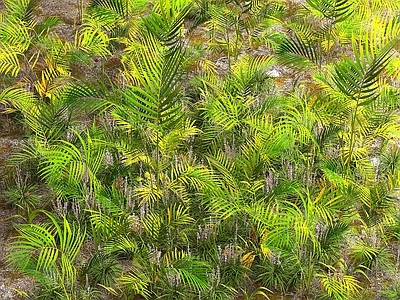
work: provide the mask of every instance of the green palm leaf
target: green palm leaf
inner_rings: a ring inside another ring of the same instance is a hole
[[[225,88],[229,93],[243,97],[255,96],[258,91],[257,88],[261,86],[264,81],[268,78],[267,71],[275,62],[272,56],[256,56],[244,55],[231,66],[230,74],[226,79],[226,84]]]
[[[368,53],[368,49],[364,50],[361,45],[359,51],[354,50],[355,61],[351,61],[349,58],[345,58],[341,63],[335,63],[335,73],[333,73],[333,80],[337,88],[345,95],[353,100],[357,101],[357,105],[367,105],[377,98],[378,82],[379,75],[381,74],[389,62],[390,58],[390,52],[395,44],[396,40],[394,40],[381,49],[381,51],[376,55],[372,55]]]
[[[173,262],[174,266],[170,268],[169,272],[177,274],[179,279],[191,290],[196,292],[203,291],[207,291],[209,288],[209,284],[207,278],[207,271],[209,271],[209,265],[203,262],[192,260],[182,259],[177,261]]]
[[[76,145],[72,143],[65,141],[58,145],[43,150],[43,160],[40,165],[40,173],[47,182],[54,187],[62,194],[66,191],[66,185],[75,186],[79,189],[81,183],[89,188],[91,193],[100,187],[100,183],[97,175],[102,165],[105,151],[100,140],[93,139],[87,134],[85,139],[77,133],[75,133],[80,144]]]
[[[144,24],[149,32],[153,34],[164,44],[168,46],[175,46],[180,40],[185,19],[191,8],[191,0],[158,0],[155,5],[149,16],[143,19]]]
[[[288,37],[281,42],[277,49],[277,54],[279,61],[283,64],[302,68],[307,67],[313,67],[321,65],[321,51],[320,46],[317,42],[313,41],[308,38],[304,36],[298,35],[296,32],[292,37]]]
[[[29,275],[33,275],[38,279],[53,280],[61,284],[74,284],[76,276],[76,270],[74,262],[81,248],[86,236],[86,231],[78,226],[71,225],[64,216],[61,227],[55,219],[49,212],[42,211],[50,219],[51,223],[46,225],[36,224],[28,224],[20,225],[18,229],[19,233],[15,241],[10,244],[13,251],[8,257],[8,263]]]
[[[2,44],[0,44],[0,73],[5,74],[9,74],[15,77],[19,73],[21,66],[20,67],[19,57],[22,53],[19,49]]]
[[[106,110],[110,107],[110,99],[114,99],[120,97],[120,93],[113,90],[110,91],[103,82],[97,81],[95,82],[85,83],[69,83],[63,86],[63,90],[59,93],[58,97],[63,106],[69,109],[71,114],[78,117],[92,113],[100,114],[102,112]]]
[[[151,299],[150,296],[151,293],[148,286],[150,285],[151,281],[150,277],[145,274],[141,273],[140,274],[137,270],[134,270],[122,275],[118,280],[122,287],[124,287],[129,291],[136,295],[140,295],[146,299]],[[118,293],[114,291],[115,295],[116,294]]]
[[[4,22],[0,23],[0,41],[5,44],[2,48],[5,47],[10,47],[11,49],[18,50],[18,52],[22,53],[28,49],[31,43],[32,38],[30,34],[34,27],[30,26],[20,21],[18,22]]]
[[[109,252],[126,251],[126,252],[130,251],[135,252],[135,242],[128,237],[126,233],[130,231],[129,228],[129,220],[126,214],[111,210],[103,212],[100,211],[88,210],[90,214],[90,221],[96,245],[101,246],[105,246],[105,250]]]
[[[97,7],[102,7],[117,13],[118,14],[123,17],[127,16],[128,15],[129,5],[132,1],[124,0],[91,0],[88,6],[89,9]]]
[[[35,9],[37,8],[39,4],[39,0],[4,0],[4,2],[7,12],[8,16],[10,16],[18,20],[26,22],[31,22],[34,16],[33,14]]]
[[[91,55],[97,55],[105,57],[111,54],[111,53],[108,47],[112,39],[104,32],[102,30],[101,25],[105,26],[114,22],[111,18],[107,19],[102,18],[103,24],[101,24],[99,19],[95,19],[85,16],[84,19],[84,24],[80,30],[78,34],[75,35],[75,45],[77,45],[79,49]]]
[[[148,35],[141,40],[142,44],[136,48],[132,49],[132,55],[129,62],[130,75],[139,85],[130,87],[124,94],[127,100],[125,105],[117,107],[114,113],[124,119],[133,119],[134,123],[144,124],[151,128],[164,129],[176,123],[182,116],[182,111],[180,105],[176,102],[181,92],[180,86],[181,86],[182,71],[181,67],[184,59],[184,54],[181,48],[177,46],[172,48],[163,47],[152,35]]]
[[[333,24],[343,21],[352,15],[353,11],[352,7],[354,2],[350,0],[306,0],[307,4],[321,13],[324,17],[332,20]]]
[[[350,299],[353,295],[357,295],[358,291],[362,288],[360,287],[359,282],[355,276],[346,274],[340,274],[335,268],[330,266],[329,270],[333,273],[323,274],[324,275],[318,274],[321,279],[321,284],[323,288],[327,294],[331,299],[340,300]]]

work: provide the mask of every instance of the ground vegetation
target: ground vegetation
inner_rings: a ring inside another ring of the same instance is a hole
[[[30,299],[325,299],[399,299],[400,234],[399,185],[400,181],[399,104],[400,57],[399,53],[400,1],[307,0],[303,2],[276,0],[90,0],[86,6],[78,0],[73,33],[66,37],[56,33],[63,21],[53,15],[38,21],[36,0],[5,0],[0,17],[0,100],[4,112],[22,127],[24,133],[8,164],[9,176],[3,196],[17,211],[13,217],[16,234],[9,246],[8,265],[18,274],[32,278],[36,288],[19,293]]]

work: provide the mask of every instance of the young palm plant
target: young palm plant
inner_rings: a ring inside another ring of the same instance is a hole
[[[25,224],[18,226],[18,230],[19,234],[11,244],[13,250],[8,257],[8,263],[23,273],[34,277],[40,283],[41,293],[46,295],[47,299],[76,299],[77,287],[77,271],[76,260],[86,237],[86,230],[78,225],[67,220],[65,215],[60,222],[50,212],[42,211],[50,222],[42,224]]]

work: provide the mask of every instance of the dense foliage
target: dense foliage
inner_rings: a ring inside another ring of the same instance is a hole
[[[10,161],[12,182],[5,193],[10,204],[17,206],[20,217],[15,223],[18,234],[12,243],[8,263],[23,274],[31,275],[38,286],[32,299],[198,299],[261,299],[286,294],[295,299],[399,299],[400,229],[399,199],[396,191],[400,182],[399,105],[400,58],[399,54],[400,2],[385,0],[308,0],[303,3],[279,0],[260,1],[208,0],[93,0],[77,14],[73,40],[57,36],[57,28],[63,22],[52,16],[39,22],[35,13],[37,0],[4,0],[5,8],[0,17],[0,68],[2,87],[0,99],[5,111],[23,126],[26,133],[20,148]]]

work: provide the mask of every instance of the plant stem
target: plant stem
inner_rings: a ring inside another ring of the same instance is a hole
[[[355,131],[356,119],[359,105],[359,101],[357,98],[356,103],[356,107],[355,105],[354,111],[352,115],[350,127],[350,134],[349,151],[349,155],[345,162],[347,166],[346,169],[347,176],[348,175],[350,175],[350,171],[352,160],[352,156],[354,151],[355,137]]]

